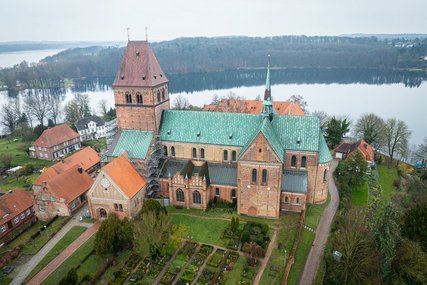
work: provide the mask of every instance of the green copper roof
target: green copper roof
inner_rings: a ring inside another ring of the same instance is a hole
[[[275,132],[270,121],[269,121],[268,117],[265,117],[261,125],[259,130],[253,135],[252,139],[247,142],[243,147],[240,153],[239,157],[243,155],[243,154],[247,149],[253,142],[254,140],[260,132],[263,133],[263,134],[272,147],[274,151],[279,158],[281,162],[283,162],[284,156],[284,149]]]
[[[121,155],[124,151],[128,151],[129,158],[145,159],[153,136],[153,132],[148,131],[128,130],[122,130],[119,138],[112,154],[112,156],[117,157]]]
[[[163,112],[162,122],[159,134],[161,141],[169,141],[195,143],[200,143],[235,146],[244,146],[256,130],[258,129],[262,118],[258,115],[234,113],[213,112],[193,111],[186,111],[168,110]]]
[[[320,143],[318,159],[318,162],[321,163],[326,163],[332,161],[333,159],[327,146],[325,139],[321,133],[319,139]]]

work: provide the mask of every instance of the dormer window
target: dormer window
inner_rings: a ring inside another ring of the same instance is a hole
[[[298,138],[297,141],[298,146],[301,142],[301,138]]]
[[[145,74],[144,76],[143,74],[142,79],[145,80],[146,78]]]
[[[123,73],[121,76],[121,80],[124,80],[125,76]]]
[[[200,137],[200,131],[197,132],[197,137]]]
[[[136,56],[139,57],[140,56],[140,52],[138,52],[140,51],[136,52]]]

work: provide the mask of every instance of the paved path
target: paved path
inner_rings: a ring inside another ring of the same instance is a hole
[[[39,285],[52,273],[67,259],[83,244],[91,237],[97,232],[101,224],[99,221],[90,227],[53,260],[36,275],[26,284],[29,285]]]
[[[313,283],[315,278],[321,261],[323,257],[324,251],[326,245],[330,230],[333,219],[338,208],[339,202],[339,197],[338,193],[333,177],[331,177],[329,183],[329,191],[331,195],[331,199],[329,204],[325,210],[321,218],[318,226],[316,232],[316,236],[306,261],[302,275],[300,279],[300,285],[309,285]],[[332,176],[338,162],[334,160],[330,172]]]
[[[31,257],[29,261],[22,265],[16,268],[15,271],[19,273],[14,277],[10,285],[19,285],[23,283],[25,279],[36,266],[47,254],[57,243],[70,229],[75,226],[83,226],[90,227],[94,224],[80,223],[77,218],[70,220],[67,224],[63,226],[59,232],[45,244],[45,246],[40,249],[38,253]],[[75,217],[79,217],[85,213],[88,207],[84,206],[75,214]]]
[[[258,285],[264,272],[268,262],[271,256],[273,249],[276,245],[277,230],[276,229],[273,233],[270,243],[265,256],[261,261],[261,264],[256,275],[253,283],[254,285]]]

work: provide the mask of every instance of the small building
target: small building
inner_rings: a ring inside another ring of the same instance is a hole
[[[358,151],[362,154],[363,157],[368,163],[370,165],[374,164],[374,152],[372,146],[366,142],[363,139],[355,142],[345,142],[338,145],[334,150],[334,157],[340,159],[345,160],[353,155]]]
[[[53,160],[58,159],[81,148],[80,138],[79,134],[74,131],[66,124],[62,124],[45,130],[42,134],[32,145],[29,149],[31,157],[40,159],[49,160]]]
[[[37,219],[34,213],[34,205],[31,193],[20,189],[15,189],[9,191],[0,197],[0,243],[5,243],[10,241],[16,237],[38,220]]]
[[[126,152],[113,160],[102,169],[88,193],[88,200],[91,216],[96,219],[101,219],[106,218],[111,213],[115,213],[121,218],[127,217],[131,219],[137,216],[141,209],[145,195],[147,182],[138,172],[130,160]]]
[[[34,197],[36,216],[42,220],[48,220],[52,218],[56,215],[65,216],[69,216],[77,209],[86,202],[86,193],[93,184],[93,177],[100,164],[100,159],[99,154],[90,147],[86,147],[80,151],[62,160],[44,171],[35,181],[32,186]]]
[[[74,124],[80,136],[80,139],[82,142],[85,141],[102,138],[106,136],[105,122],[100,118],[97,116],[90,116],[88,117],[82,118],[78,120]]]

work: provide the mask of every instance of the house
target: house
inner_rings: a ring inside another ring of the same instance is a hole
[[[93,178],[96,174],[96,170],[99,168],[100,160],[99,154],[90,147],[86,147],[45,170],[35,181],[32,186],[33,193],[34,197],[35,209],[37,217],[42,220],[48,220],[52,218],[56,215],[65,216],[70,216],[77,209],[86,202],[86,193],[93,184]]]
[[[108,160],[112,160],[126,152],[136,169],[151,179],[147,186],[146,196],[169,199],[169,205],[189,208],[206,209],[210,201],[217,197],[236,204],[238,213],[242,215],[276,218],[288,211],[301,212],[306,208],[306,204],[321,204],[327,200],[332,158],[320,129],[320,119],[314,116],[280,114],[272,101],[268,67],[264,100],[245,112],[226,111],[222,112],[188,111],[170,110],[170,103],[167,79],[147,41],[129,41],[116,77],[113,84],[118,130],[107,153]],[[97,211],[91,206],[91,212]]]
[[[33,205],[34,205],[31,193],[25,191],[20,189],[15,189],[9,191],[0,197],[0,243],[7,243],[16,237],[26,229],[36,222],[37,218],[34,213]]]
[[[125,153],[113,160],[102,169],[88,193],[88,202],[92,217],[98,219],[106,218],[111,213],[115,213],[122,218],[126,217],[132,219],[140,212],[143,202],[147,183],[145,178],[140,175],[128,158],[127,153]]]
[[[74,131],[66,124],[62,124],[45,130],[41,135],[32,145],[29,149],[31,158],[37,158],[47,160],[53,160],[58,159],[81,148],[80,138],[79,134]]]
[[[88,117],[82,118],[78,120],[75,122],[75,126],[80,136],[80,140],[83,142],[89,140],[97,139],[102,138],[106,136],[105,122],[100,118],[97,116],[90,116]]]
[[[362,154],[363,157],[368,163],[370,165],[374,164],[374,152],[372,146],[366,142],[362,139],[355,142],[344,142],[338,145],[334,150],[334,157],[340,159],[345,160],[353,155],[358,151]]]
[[[203,106],[203,111],[216,112],[232,112],[237,113],[258,114],[262,114],[262,105],[263,101],[259,100],[251,100],[229,99],[223,99],[217,104],[209,104]],[[273,101],[273,106],[275,110],[278,115],[303,116],[304,112],[301,108],[297,102],[281,101]]]

